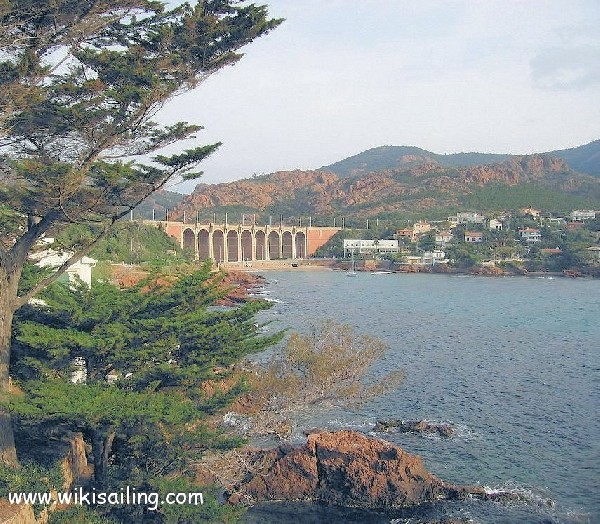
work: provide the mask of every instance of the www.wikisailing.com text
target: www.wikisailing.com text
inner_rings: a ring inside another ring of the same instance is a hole
[[[139,492],[128,486],[119,491],[105,492],[94,489],[88,491],[81,488],[67,492],[12,492],[8,494],[10,504],[31,504],[50,505],[54,503],[61,505],[75,505],[104,506],[109,505],[120,506],[145,506],[148,510],[155,511],[162,505],[191,505],[198,506],[204,503],[202,492],[191,492],[167,493],[162,499],[158,492]]]

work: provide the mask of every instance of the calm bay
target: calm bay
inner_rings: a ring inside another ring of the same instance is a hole
[[[408,451],[421,455],[428,469],[447,481],[483,485],[493,489],[508,489],[522,493],[527,502],[510,505],[486,502],[444,502],[385,516],[290,504],[255,508],[248,515],[247,522],[287,522],[304,514],[304,521],[407,522],[416,517],[430,519],[450,518],[471,519],[475,522],[541,522],[592,523],[600,520],[600,280],[510,277],[501,278],[415,274],[361,274],[348,279],[343,271],[267,271],[264,293],[275,305],[261,319],[272,322],[269,329],[290,328],[304,333],[328,319],[350,325],[356,332],[378,337],[390,347],[373,368],[372,375],[403,368],[406,378],[397,391],[353,410],[339,408],[310,410],[299,416],[297,440],[301,440],[301,428],[354,429],[397,443]],[[373,432],[375,421],[393,418],[451,423],[458,432],[452,439],[428,438],[417,435]]]

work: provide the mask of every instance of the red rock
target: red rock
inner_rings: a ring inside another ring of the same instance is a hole
[[[230,503],[254,503],[262,501],[305,501],[312,500],[349,507],[377,508],[381,509],[414,505],[443,498],[456,498],[474,494],[483,495],[483,491],[478,488],[461,487],[448,484],[426,470],[420,457],[408,453],[396,445],[352,431],[313,433],[309,434],[306,444],[300,447],[280,447],[275,449],[257,451],[252,460],[253,464],[260,464],[250,476],[236,486],[229,498]]]

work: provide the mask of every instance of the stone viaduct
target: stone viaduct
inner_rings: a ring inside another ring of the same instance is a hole
[[[143,223],[159,227],[176,240],[182,248],[192,250],[197,260],[211,259],[217,263],[278,260],[283,259],[302,259],[312,256],[318,248],[325,244],[341,227],[324,227],[272,225],[259,226],[255,224],[214,224],[187,223],[172,221],[148,221]]]

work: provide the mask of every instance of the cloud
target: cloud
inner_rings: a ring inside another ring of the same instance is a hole
[[[554,47],[545,49],[533,58],[530,63],[531,73],[534,86],[541,89],[556,90],[581,90],[595,86],[600,85],[600,46],[587,45],[572,47]]]

